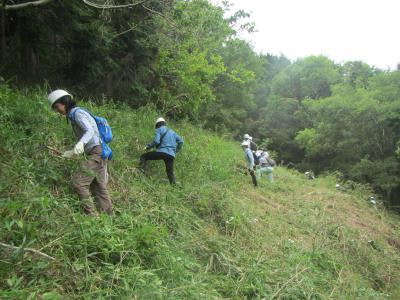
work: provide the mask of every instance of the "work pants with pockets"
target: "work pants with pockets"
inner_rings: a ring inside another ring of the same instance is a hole
[[[112,211],[112,204],[107,187],[108,176],[107,171],[107,160],[103,160],[101,156],[102,154],[102,147],[100,145],[94,147],[87,155],[87,160],[83,161],[78,171],[73,176],[73,185],[83,205],[85,213],[95,215],[96,213],[96,209],[91,194],[95,198],[97,206],[101,211],[111,215]]]

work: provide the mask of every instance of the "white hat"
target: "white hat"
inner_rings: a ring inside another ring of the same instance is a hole
[[[64,90],[59,89],[52,92],[48,95],[48,101],[50,105],[51,108],[55,102],[61,98],[65,96],[70,96],[72,100],[73,96]]]
[[[247,139],[245,140],[250,139],[251,141],[252,137],[248,134],[247,133],[244,135],[244,139]]]
[[[247,141],[243,141],[241,144],[241,146],[244,146],[248,147],[249,146],[249,142]]]
[[[164,118],[160,117],[156,120],[156,124],[158,124],[160,122],[166,122]]]

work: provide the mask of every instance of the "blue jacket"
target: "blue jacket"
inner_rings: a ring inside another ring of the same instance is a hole
[[[182,138],[176,133],[171,129],[165,126],[160,126],[162,127],[157,128],[155,134],[153,142],[147,145],[147,149],[152,149],[150,148],[156,147],[156,152],[162,152],[170,155],[174,157],[175,157],[177,152],[179,152],[182,147],[183,143],[184,143]],[[160,145],[160,140],[161,138],[165,133],[165,135],[162,139],[161,143]]]

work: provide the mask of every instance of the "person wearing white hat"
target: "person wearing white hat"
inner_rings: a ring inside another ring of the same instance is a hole
[[[48,96],[48,101],[52,109],[62,115],[66,116],[67,120],[71,121],[71,125],[78,141],[74,148],[63,153],[63,157],[68,158],[81,155],[85,152],[87,159],[83,161],[79,170],[73,174],[73,185],[83,205],[85,213],[92,215],[97,215],[95,206],[90,192],[92,192],[98,203],[101,210],[108,214],[112,214],[112,205],[107,186],[107,159],[102,159],[102,144],[96,121],[87,111],[78,107],[76,102],[71,95],[67,91],[58,89],[52,92]]]
[[[254,152],[255,153],[258,149],[258,148],[257,144],[253,141],[253,137],[246,133],[243,137],[245,142],[246,141],[250,143],[249,144],[250,150]]]
[[[176,183],[174,172],[174,162],[176,155],[181,149],[184,143],[182,138],[174,131],[166,126],[166,122],[164,118],[161,117],[156,120],[155,124],[156,130],[155,135],[153,141],[146,146],[144,150],[151,150],[154,146],[157,150],[144,153],[140,158],[140,168],[145,174],[147,161],[152,160],[163,160],[165,164],[167,176],[171,185],[175,185]]]
[[[253,156],[255,164],[254,170],[255,170],[257,165],[259,165],[259,161],[258,157],[256,153],[258,151],[258,147],[256,143],[253,141],[253,137],[246,133],[243,137],[244,138],[243,142],[247,142],[249,143],[249,147],[251,151],[253,154]]]
[[[305,174],[306,178],[310,180],[314,180],[315,178],[314,172],[312,171],[306,171]]]
[[[244,134],[244,138],[243,136],[244,140],[249,140],[253,138],[248,134],[246,134],[248,133]]]
[[[253,184],[256,188],[258,186],[256,176],[254,171],[255,167],[255,163],[253,154],[249,147],[249,142],[247,141],[243,141],[241,145],[243,150],[245,154],[245,158],[247,163],[247,167],[252,179]]]

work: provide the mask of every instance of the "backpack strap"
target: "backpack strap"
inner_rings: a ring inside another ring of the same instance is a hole
[[[68,114],[69,119],[73,122],[76,123],[75,119],[75,115],[78,110],[84,111],[85,112],[89,114],[94,120],[96,124],[97,127],[97,123],[95,118],[93,114],[85,109],[78,107],[80,108],[75,109],[73,112]],[[100,143],[103,144],[104,144],[102,138],[100,137],[100,133],[99,131],[99,135]]]
[[[93,114],[89,111],[83,108],[79,107],[78,108],[73,111],[73,112],[68,114],[69,117],[71,121],[75,122],[75,115],[78,110],[79,110],[83,111],[87,113],[96,121],[96,120]]]
[[[162,141],[164,137],[165,137],[169,130],[169,129],[168,127],[164,134],[160,137],[160,142],[157,146],[157,150],[162,144]]]
[[[70,120],[74,122],[76,122],[75,120],[75,116],[77,112],[77,111],[81,110],[85,112],[86,112],[93,117],[93,115],[89,112],[82,108],[78,107],[78,108],[73,111],[73,112],[68,114]]]
[[[80,108],[76,109],[71,113],[72,112],[68,113],[68,117],[70,121],[75,122],[75,115],[77,111],[78,110],[80,110],[78,109]]]

